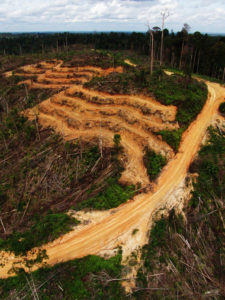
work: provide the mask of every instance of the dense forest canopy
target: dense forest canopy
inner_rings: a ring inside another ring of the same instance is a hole
[[[66,50],[73,45],[81,44],[90,46],[95,49],[122,50],[132,50],[144,55],[149,55],[149,33],[118,33],[114,32],[108,33],[66,33],[37,33],[5,34],[0,34],[0,54],[5,55],[21,55],[29,53],[44,53],[48,51],[55,51]],[[214,77],[224,81],[225,59],[225,36],[212,36],[198,32],[189,35],[183,28],[180,32],[174,33],[164,29],[164,39],[163,60],[164,64],[173,68],[188,69],[192,72]],[[156,63],[160,58],[161,31],[158,29],[154,31],[154,56]]]

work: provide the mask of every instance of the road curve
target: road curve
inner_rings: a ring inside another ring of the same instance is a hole
[[[82,257],[91,254],[98,254],[104,249],[110,246],[110,248],[118,246],[118,238],[133,228],[138,228],[144,222],[151,219],[152,214],[166,203],[169,196],[186,176],[189,166],[197,152],[208,127],[216,116],[219,104],[224,101],[225,92],[225,88],[214,83],[206,82],[209,90],[209,96],[201,112],[195,120],[184,133],[182,139],[179,151],[176,155],[167,165],[163,170],[153,191],[146,194],[141,194],[137,196],[132,200],[122,205],[116,209],[107,212],[98,223],[91,223],[85,226],[79,228],[75,228],[74,231],[43,247],[47,252],[48,258],[47,263],[51,265],[60,262]],[[8,277],[8,272],[14,262],[18,261],[18,258],[14,258],[13,256],[9,256],[4,265],[0,270],[0,278]]]

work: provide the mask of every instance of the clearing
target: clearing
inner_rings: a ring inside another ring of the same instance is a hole
[[[122,244],[125,256],[129,255],[133,250],[144,245],[147,241],[146,233],[149,229],[152,219],[152,215],[161,208],[171,208],[182,202],[183,193],[182,187],[190,165],[200,146],[208,127],[217,117],[218,106],[224,101],[225,88],[210,82],[206,82],[210,94],[202,111],[183,134],[179,150],[176,155],[171,147],[153,133],[163,129],[170,130],[178,129],[179,125],[175,120],[177,108],[173,106],[164,106],[152,98],[140,95],[112,95],[83,88],[83,84],[98,75],[106,75],[112,72],[122,72],[121,68],[104,70],[90,66],[84,67],[65,67],[62,61],[45,62],[35,65],[31,65],[21,68],[17,74],[29,78],[19,84],[28,84],[30,88],[62,88],[62,91],[43,102],[37,107],[25,111],[25,115],[30,119],[36,119],[44,127],[50,127],[62,135],[65,140],[72,140],[80,137],[88,141],[98,138],[100,145],[112,146],[114,134],[121,134],[121,145],[124,150],[120,157],[126,167],[120,179],[122,183],[140,184],[145,188],[145,192],[138,195],[132,200],[115,209],[104,212],[86,213],[80,212],[73,214],[79,219],[87,221],[77,226],[73,231],[41,248],[46,250],[48,257],[47,263],[51,265],[90,254],[113,254],[115,249]],[[150,182],[143,160],[145,146],[167,157],[168,163],[164,168],[156,183]],[[12,264],[21,261],[14,256],[4,252],[2,256],[5,265],[0,270],[0,277],[7,277]],[[132,232],[138,229],[137,233],[132,237]],[[5,76],[13,75],[9,72]]]

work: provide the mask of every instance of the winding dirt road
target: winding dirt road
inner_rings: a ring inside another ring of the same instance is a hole
[[[152,190],[146,193],[140,194],[133,199],[117,208],[102,213],[100,217],[92,221],[88,224],[78,226],[71,232],[42,248],[47,250],[48,260],[48,264],[52,265],[56,263],[85,256],[89,254],[101,254],[118,246],[128,243],[131,238],[133,229],[139,229],[140,238],[135,246],[142,246],[144,241],[146,241],[146,233],[149,227],[153,213],[163,207],[169,206],[170,197],[185,179],[189,166],[197,152],[208,127],[216,117],[219,104],[224,101],[225,92],[225,88],[214,83],[206,82],[208,86],[209,96],[203,109],[196,119],[183,134],[182,141],[178,152],[175,156],[171,155],[169,163],[164,168]],[[94,112],[87,112],[97,106],[89,102],[86,97],[84,100],[80,98],[75,104],[79,106],[81,103],[86,103],[84,114],[84,118],[76,117],[77,109],[73,110],[70,100],[74,90],[73,89],[62,92],[63,97],[57,95],[43,103],[39,112],[39,121],[44,126],[52,126],[57,131],[67,136],[68,139],[85,135],[89,137],[99,135],[99,129],[94,129],[94,125],[90,130],[84,127],[85,117],[90,118],[89,114]],[[140,122],[132,129],[127,125],[131,125],[124,120],[121,127],[123,134],[122,138],[124,148],[129,158],[126,166],[125,175],[125,180],[130,181],[137,182],[135,176],[144,184],[149,183],[145,170],[141,161],[143,154],[143,146],[147,143],[157,144],[158,151],[163,150],[168,146],[164,145],[160,140],[154,140],[154,136],[151,132],[150,136],[144,129],[144,124],[147,120],[141,121],[136,110],[135,116]],[[0,270],[0,277],[5,277],[9,276],[7,272],[18,259],[11,255],[2,252],[3,257],[2,260],[5,264]],[[114,131],[108,127],[103,128],[102,125],[101,132],[102,136],[109,144],[113,137]],[[114,106],[112,104],[109,110],[104,103],[104,112],[110,111],[115,114]],[[158,110],[161,107],[161,113],[156,117],[161,117],[161,121],[165,116],[164,109],[159,105]],[[61,122],[70,119],[79,123],[70,125]],[[114,121],[118,119],[110,120],[109,118],[110,126],[114,126]],[[79,86],[78,91],[86,93],[83,88]],[[99,116],[100,109],[98,105],[98,111],[94,111]],[[97,122],[95,115],[90,119]],[[155,105],[149,100],[151,108]],[[34,114],[34,110],[29,112],[30,116]],[[57,111],[59,104],[61,105],[61,110]],[[82,107],[78,110],[82,115]],[[135,169],[131,172],[130,166]],[[74,112],[74,118],[70,117]],[[140,147],[139,142],[144,144]],[[145,100],[141,97],[140,101]],[[119,97],[115,97],[118,101]],[[116,113],[116,118],[119,118]]]

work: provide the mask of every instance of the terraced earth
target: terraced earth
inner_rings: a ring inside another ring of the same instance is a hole
[[[61,88],[64,90],[43,102],[36,108],[26,111],[25,114],[31,119],[37,117],[42,126],[54,128],[56,132],[61,133],[66,140],[72,140],[76,138],[81,138],[84,140],[98,139],[103,146],[112,146],[113,142],[113,138],[115,134],[121,134],[121,145],[124,150],[124,154],[121,158],[124,162],[125,169],[120,180],[122,183],[140,184],[144,187],[150,183],[143,161],[144,148],[148,147],[170,159],[174,156],[172,148],[164,142],[157,136],[153,133],[164,129],[173,130],[178,128],[178,123],[175,122],[176,110],[176,106],[164,106],[153,99],[142,96],[116,95],[112,95],[91,90],[84,88],[83,84],[95,76],[104,76],[112,72],[123,72],[122,68],[102,70],[103,69],[90,66],[84,67],[65,67],[62,61],[52,61],[48,62],[43,62],[39,64],[26,66],[17,71],[14,75],[21,75],[34,78],[20,82],[20,84],[28,84],[30,88]],[[9,76],[13,74],[10,72],[5,75]]]
[[[53,61],[23,67],[16,74],[29,78],[20,84],[27,83],[30,88],[62,88],[61,92],[43,102],[39,106],[24,112],[31,119],[36,118],[43,127],[52,127],[67,140],[81,138],[85,140],[96,140],[100,145],[109,146],[113,145],[113,138],[116,133],[121,135],[121,145],[124,150],[120,158],[124,162],[125,169],[120,179],[123,183],[141,184],[145,189],[145,193],[140,194],[130,201],[116,209],[101,213],[85,225],[80,225],[70,233],[44,247],[47,251],[49,265],[90,254],[101,254],[105,251],[112,250],[119,245],[130,244],[130,250],[143,245],[146,241],[146,235],[153,213],[160,208],[170,208],[175,204],[171,202],[171,197],[176,198],[175,202],[180,200],[180,193],[174,196],[184,182],[188,168],[198,150],[207,128],[216,117],[218,106],[224,100],[225,89],[217,84],[207,82],[209,93],[208,99],[202,111],[197,118],[184,133],[178,153],[175,155],[171,147],[153,133],[162,129],[173,130],[179,127],[175,120],[177,108],[173,106],[164,106],[153,99],[142,96],[112,95],[91,90],[85,89],[82,85],[94,76],[103,76],[115,71],[122,72],[122,68],[104,70],[93,67],[65,67],[62,61]],[[146,146],[166,156],[169,161],[155,184],[151,184],[143,161],[144,150]],[[5,265],[0,271],[0,276],[5,278],[13,262],[19,260],[4,253]],[[133,229],[139,230],[135,237],[131,238]],[[10,76],[12,72],[5,75]]]

